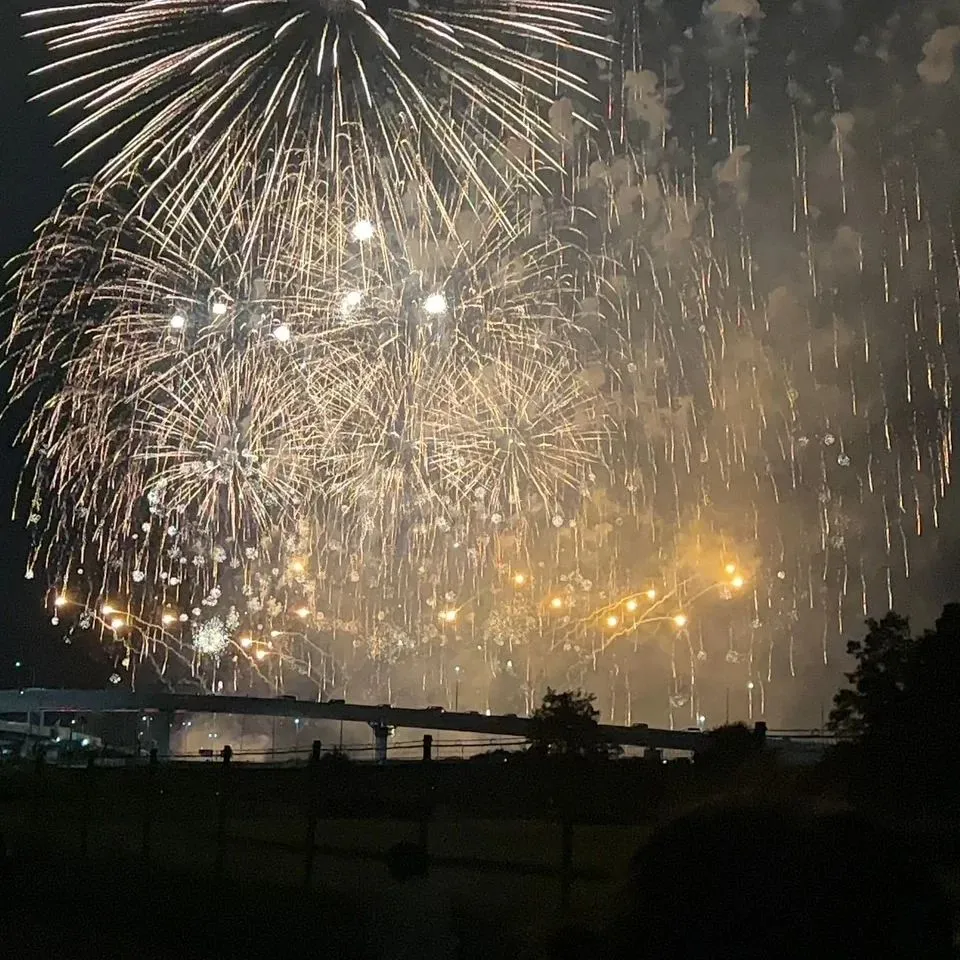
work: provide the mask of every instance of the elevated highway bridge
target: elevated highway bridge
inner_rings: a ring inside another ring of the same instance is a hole
[[[396,727],[426,731],[450,731],[480,735],[527,738],[531,731],[531,719],[514,715],[486,715],[473,712],[448,711],[440,708],[404,708],[387,705],[352,704],[339,701],[320,702],[289,697],[265,698],[120,690],[70,690],[32,688],[0,691],[0,715],[25,714],[40,727],[45,715],[135,713],[151,716],[153,736],[160,756],[170,756],[170,738],[177,714],[209,714],[354,722],[367,724],[372,729],[377,760],[386,760],[389,736]],[[602,724],[601,730],[611,742],[630,747],[696,753],[705,746],[705,734],[698,730],[667,730],[641,724],[626,726]],[[770,735],[766,741],[789,758],[794,754],[799,762],[807,762],[829,745],[827,738]]]
[[[439,708],[406,708],[345,703],[336,701],[320,702],[283,697],[275,698],[236,697],[217,695],[176,694],[150,691],[139,692],[115,689],[99,690],[28,689],[0,691],[0,715],[25,714],[35,715],[40,726],[43,714],[78,714],[139,713],[154,718],[153,728],[159,755],[169,755],[171,731],[178,713],[292,718],[365,723],[373,730],[377,759],[385,759],[389,735],[394,728],[420,729],[425,732],[448,731],[506,737],[528,737],[531,727],[530,718],[511,715],[487,715],[470,712],[447,711]],[[674,731],[639,725],[629,726],[601,725],[601,729],[610,741],[626,746],[664,750],[696,752],[704,735],[698,731]]]

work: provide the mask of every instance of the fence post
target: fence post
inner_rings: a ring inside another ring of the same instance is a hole
[[[567,911],[570,906],[571,891],[573,875],[573,826],[572,817],[565,812],[561,824],[560,902],[562,911]]]
[[[145,863],[149,861],[150,853],[150,845],[157,787],[156,785],[157,765],[155,761],[155,750],[151,750],[151,760],[146,773],[142,831],[141,854],[142,859]]]
[[[95,759],[92,753],[87,757],[86,774],[82,779],[81,802],[81,817],[82,821],[80,833],[80,849],[79,854],[81,863],[86,864],[89,852],[90,820],[95,807],[94,794],[92,783],[95,776]]]
[[[322,751],[322,744],[321,740],[315,740],[312,745],[311,756],[307,772],[307,782],[306,797],[308,806],[307,815],[307,828],[305,842],[304,877],[304,888],[309,892],[312,882],[312,874],[315,857],[316,833],[320,785],[320,766]]]
[[[230,745],[225,745],[221,751],[222,765],[219,777],[220,781],[216,849],[215,873],[218,878],[223,874],[226,837],[227,807],[230,763],[233,751]]]

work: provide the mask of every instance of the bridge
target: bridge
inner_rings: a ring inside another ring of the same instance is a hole
[[[138,713],[155,717],[158,721],[153,726],[158,753],[162,756],[170,755],[170,737],[176,713],[207,714],[309,719],[366,723],[373,732],[377,760],[386,760],[388,738],[394,728],[407,728],[428,731],[446,731],[527,738],[531,730],[531,720],[527,717],[449,711],[439,708],[403,708],[386,705],[376,706],[335,701],[320,702],[283,697],[273,699],[199,694],[175,694],[152,691],[141,692],[117,689],[99,690],[28,689],[0,691],[0,715],[25,714],[67,714]],[[600,730],[612,743],[649,749],[694,752],[703,746],[702,732],[659,729],[640,724],[631,726],[601,725]]]
[[[53,745],[62,745],[73,744],[79,747],[99,747],[101,743],[100,739],[77,729],[73,726],[45,726],[41,723],[32,722],[32,718],[25,722],[0,720],[0,741],[19,744],[23,755],[27,754],[36,744]]]

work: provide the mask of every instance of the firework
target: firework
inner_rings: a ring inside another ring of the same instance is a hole
[[[723,0],[677,23],[668,4],[625,5],[616,25],[620,58],[591,89],[604,109],[561,98],[545,112],[550,133],[529,119],[520,156],[552,141],[557,170],[538,167],[541,194],[507,185],[489,169],[452,162],[447,128],[412,114],[410,140],[347,135],[343,163],[292,138],[304,125],[307,87],[286,128],[270,117],[260,131],[282,147],[254,190],[235,171],[207,196],[194,189],[218,165],[260,150],[243,125],[209,136],[223,150],[178,166],[176,149],[151,155],[172,182],[128,198],[99,189],[65,206],[23,266],[14,339],[18,390],[46,389],[26,432],[37,474],[29,516],[39,544],[31,563],[70,595],[82,563],[95,617],[111,638],[174,617],[135,651],[158,649],[237,686],[309,676],[322,692],[416,703],[450,701],[454,682],[477,707],[528,709],[547,682],[596,689],[610,719],[715,723],[727,688],[742,701],[735,711],[815,723],[789,705],[820,700],[836,686],[834,655],[865,613],[909,600],[908,578],[932,569],[951,485],[958,306],[953,58],[956,30],[910,12],[873,30],[843,13]],[[463,145],[506,136],[478,92],[457,134]],[[235,624],[226,647],[196,639],[211,617]],[[113,175],[146,156],[125,131]],[[170,100],[158,123],[189,136]],[[269,264],[264,294],[251,295],[255,263]],[[96,611],[122,595],[123,623]],[[373,174],[380,161],[403,168],[398,175]],[[255,102],[241,83],[236,106]]]
[[[426,597],[416,588],[385,621],[381,603],[415,584],[435,559],[492,531],[522,525],[530,498],[552,505],[581,494],[589,466],[597,462],[603,423],[592,383],[563,335],[562,322],[581,296],[568,266],[579,254],[548,232],[494,229],[495,215],[476,207],[458,217],[459,232],[439,232],[430,219],[390,237],[350,216],[321,233],[323,194],[311,198],[295,179],[287,195],[273,185],[268,213],[256,201],[256,170],[225,206],[220,195],[158,228],[148,213],[130,215],[127,190],[77,189],[47,223],[19,270],[19,308],[11,334],[16,388],[25,393],[42,384],[45,398],[24,429],[33,473],[29,486],[36,543],[30,566],[55,570],[59,589],[96,611],[105,604],[123,610],[124,623],[97,618],[111,636],[143,634],[141,649],[189,651],[215,662],[234,655],[263,670],[273,662],[312,675],[328,661],[316,638],[318,622],[377,647],[424,615]],[[321,599],[325,585],[342,583],[345,597]]]
[[[53,64],[40,70],[50,84],[43,96],[60,101],[64,110],[79,117],[68,135],[88,154],[107,142],[114,148],[100,176],[110,182],[150,165],[159,179],[175,183],[177,198],[187,207],[213,184],[228,184],[238,164],[259,163],[271,155],[280,173],[306,148],[314,177],[350,180],[361,196],[381,182],[396,184],[395,202],[407,184],[444,178],[480,187],[510,168],[526,173],[530,159],[549,159],[555,138],[545,109],[554,99],[571,94],[592,98],[577,68],[602,56],[607,12],[594,5],[536,0],[519,5],[494,0],[475,8],[455,2],[366,4],[361,0],[169,0],[159,3],[133,0],[119,4],[70,3],[28,15],[53,56]]]

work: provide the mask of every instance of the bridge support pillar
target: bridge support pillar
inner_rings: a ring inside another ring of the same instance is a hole
[[[165,760],[169,758],[171,751],[171,738],[174,721],[174,712],[169,710],[158,712],[153,725],[154,741],[159,759]]]
[[[377,721],[368,723],[374,735],[375,751],[375,758],[376,762],[381,763],[385,762],[387,758],[387,750],[388,738],[393,734],[393,727],[388,724]]]

